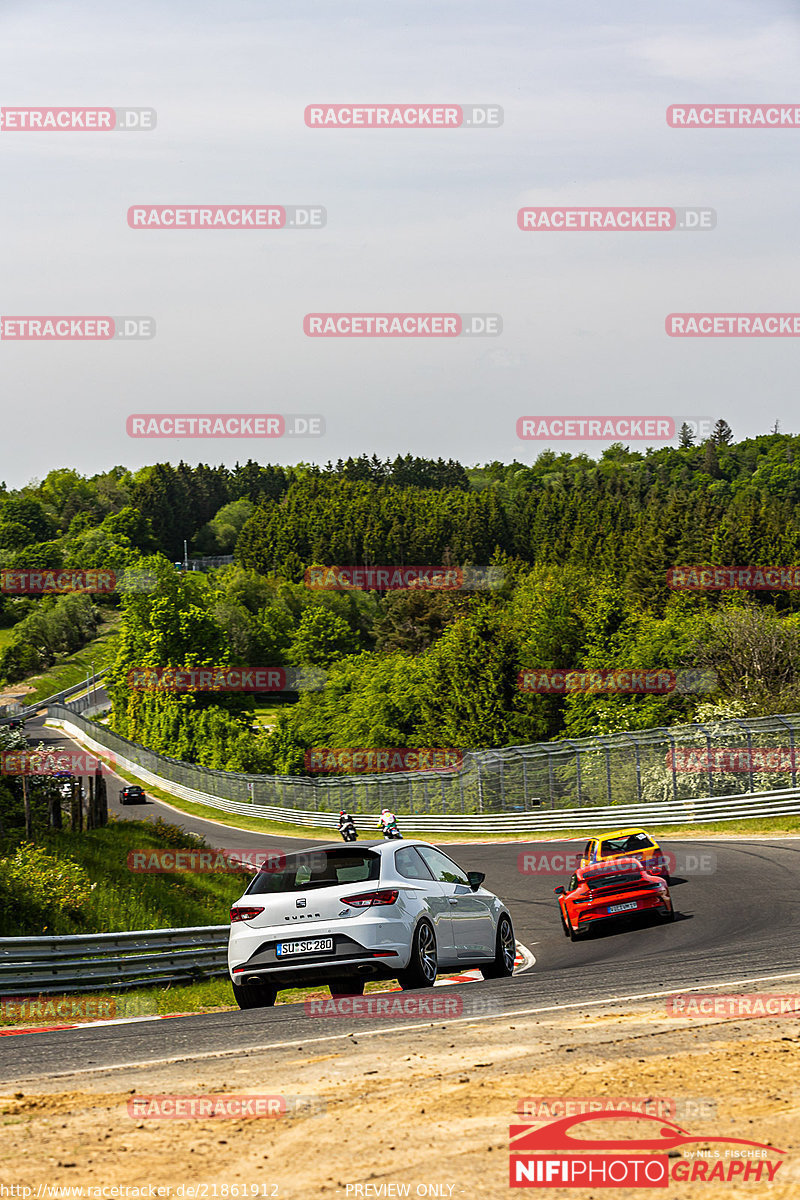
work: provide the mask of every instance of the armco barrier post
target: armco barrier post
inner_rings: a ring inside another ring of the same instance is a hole
[[[642,801],[641,786],[641,765],[639,740],[635,735],[631,735],[631,739],[634,745],[634,749],[636,770],[637,794],[637,803]]]
[[[792,725],[779,716],[775,717],[785,727],[789,729],[789,737],[791,756],[791,769],[792,787],[797,787],[797,778],[795,758],[795,750],[794,729]]]
[[[577,803],[580,808],[582,805],[581,779],[581,751],[577,744],[571,739],[563,739],[565,743],[572,747],[575,755],[576,779],[576,785]]]
[[[754,792],[754,777],[752,747],[752,734],[750,726],[746,723],[735,718],[731,718],[731,720],[745,730],[748,748],[748,768],[749,790],[750,794]]]
[[[607,740],[599,735],[595,735],[595,739],[599,742],[603,749],[605,758],[606,788],[608,805],[612,804],[611,770],[610,759],[610,752]]]
[[[677,802],[677,777],[676,754],[676,745],[674,737],[667,731],[667,736],[669,740],[671,749],[671,770],[672,778],[673,800]]]

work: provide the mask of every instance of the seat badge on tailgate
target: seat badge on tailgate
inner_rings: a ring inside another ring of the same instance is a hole
[[[296,908],[302,908],[306,907],[306,903],[307,903],[305,898],[301,898],[296,900]]]

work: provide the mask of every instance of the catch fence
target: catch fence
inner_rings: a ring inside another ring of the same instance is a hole
[[[47,709],[50,718],[68,723],[112,755],[177,786],[208,795],[235,806],[246,805],[321,815],[346,810],[355,815],[374,814],[384,807],[406,817],[528,815],[636,805],[681,806],[695,799],[735,797],[798,788],[798,764],[794,763],[800,727],[800,714],[726,721],[707,726],[697,724],[466,752],[460,770],[326,776],[278,776],[241,774],[207,768],[164,756],[127,740],[64,705],[54,704]]]

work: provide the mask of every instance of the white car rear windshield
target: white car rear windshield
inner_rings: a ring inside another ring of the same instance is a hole
[[[373,851],[344,846],[340,848],[312,850],[287,855],[258,873],[247,889],[247,894],[291,892],[378,880],[380,872],[380,855]]]

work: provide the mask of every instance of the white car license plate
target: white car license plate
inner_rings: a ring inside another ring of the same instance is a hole
[[[636,901],[633,901],[620,904],[609,906],[608,911],[610,913],[615,913],[637,909],[638,905]]]
[[[282,957],[328,951],[333,950],[333,937],[318,938],[278,943],[276,948],[278,957]]]

